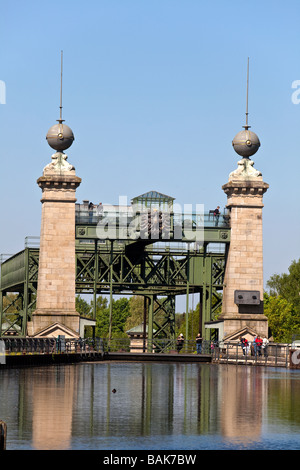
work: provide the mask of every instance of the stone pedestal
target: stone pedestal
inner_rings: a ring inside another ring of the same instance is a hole
[[[270,185],[262,181],[262,174],[253,168],[253,162],[248,158],[243,158],[238,164],[239,168],[229,175],[229,182],[221,187],[227,195],[227,207],[230,213],[231,229],[231,238],[224,281],[222,314],[219,319],[224,321],[224,337],[244,328],[249,327],[255,331],[261,336],[267,335],[268,331],[267,319],[263,313],[263,244],[262,221],[263,195]],[[256,305],[236,305],[234,294],[236,290],[247,291],[259,291],[260,297],[260,303]]]
[[[79,315],[75,308],[75,272],[76,268],[75,251],[75,199],[76,188],[80,185],[81,179],[76,176],[74,167],[66,162],[67,157],[64,153],[58,152],[52,156],[52,163],[46,166],[41,177],[36,181],[42,190],[42,214],[40,238],[39,266],[38,277],[37,305],[27,334],[34,335],[55,323],[59,323],[74,331],[79,337]]]

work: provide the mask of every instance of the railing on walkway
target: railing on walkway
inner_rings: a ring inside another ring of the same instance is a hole
[[[59,337],[57,338],[31,338],[9,337],[5,337],[0,340],[4,341],[6,354],[42,354],[61,353],[88,352],[92,351],[104,353],[114,352],[125,353],[143,353],[150,352],[160,354],[181,353],[192,354],[196,352],[195,341],[186,341],[181,348],[177,347],[176,340],[168,339],[156,339],[151,343],[147,340],[137,343],[132,341],[128,338],[115,338],[110,340],[107,338],[90,338],[74,340]],[[202,348],[202,354],[211,354],[212,348],[211,342],[207,341],[203,341]]]
[[[195,341],[189,340],[179,347],[176,340],[168,339],[156,339],[150,344],[148,340],[135,342],[125,338],[116,339],[98,338],[93,339],[91,338],[74,340],[66,339],[62,337],[54,338],[31,338],[7,337],[0,340],[5,344],[5,354],[45,354],[84,353],[95,352],[103,354],[107,354],[116,352],[121,353],[151,353],[159,355],[164,354],[195,354],[210,355],[213,362],[221,363],[269,365],[287,367],[290,365],[290,359],[291,353],[294,349],[292,344],[269,343],[267,349],[259,348],[255,350],[247,349],[242,349],[241,343],[235,342],[220,342],[202,341],[201,348],[197,352]]]
[[[197,213],[180,212],[148,210],[140,211],[133,211],[132,208],[127,211],[121,210],[105,210],[101,213],[97,211],[97,209],[90,210],[83,206],[76,204],[75,215],[76,224],[90,224],[95,225],[103,221],[107,224],[110,223],[118,227],[126,227],[135,224],[135,226],[143,226],[145,220],[151,219],[153,225],[156,221],[163,220],[173,227],[206,227],[230,227],[230,217],[227,213],[216,215],[214,215],[214,211],[209,211],[209,213],[204,213],[200,211]]]
[[[10,337],[6,338],[2,338],[1,341],[4,341],[6,354],[32,354],[75,353],[94,351],[104,353],[103,342],[99,337],[95,340],[89,339],[79,339],[77,340],[61,338],[62,337],[54,338],[31,338]]]
[[[243,349],[241,343],[235,342],[228,342],[224,343],[221,343],[216,346],[213,351],[213,361],[221,363],[249,364],[280,366],[288,367],[290,362],[291,344],[279,343],[271,343],[265,348],[260,347],[262,346],[251,347]]]
[[[155,339],[151,342],[142,339],[134,340],[121,338],[119,339],[113,339],[110,341],[107,339],[103,339],[103,346],[105,351],[110,352],[143,353],[168,354],[197,354],[195,340],[189,340],[178,346],[176,340],[167,338],[161,339]],[[210,355],[212,354],[213,343],[203,340],[201,347],[201,354]]]

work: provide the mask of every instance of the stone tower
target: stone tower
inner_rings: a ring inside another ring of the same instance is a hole
[[[224,333],[225,337],[246,327],[250,328],[263,337],[268,334],[268,326],[267,319],[263,313],[263,242],[262,221],[263,195],[267,190],[269,185],[263,181],[261,172],[254,169],[254,162],[249,158],[256,153],[260,146],[260,141],[254,132],[249,131],[248,120],[248,85],[247,87],[247,105],[245,130],[239,132],[232,141],[233,148],[242,158],[238,163],[238,168],[229,175],[228,182],[221,187],[227,195],[227,207],[230,215],[231,225],[231,238],[224,281],[222,315],[218,320],[223,320]]]
[[[76,176],[74,167],[67,162],[67,156],[64,152],[72,143],[74,139],[73,133],[69,127],[63,124],[61,113],[58,123],[50,128],[46,137],[49,145],[57,151],[52,155],[52,162],[45,167],[42,175],[37,182],[42,191],[42,210],[40,240],[37,301],[37,305],[28,328],[28,335],[34,335],[51,330],[51,335],[55,336],[55,328],[61,335],[61,326],[66,327],[72,336],[79,336],[79,315],[75,308],[75,272],[76,268],[75,251],[75,214],[76,190],[82,180]]]

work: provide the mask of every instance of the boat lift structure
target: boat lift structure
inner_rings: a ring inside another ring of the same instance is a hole
[[[98,295],[138,295],[144,296],[145,316],[148,327],[148,341],[153,341],[156,337],[174,339],[175,331],[175,300],[177,295],[186,295],[186,311],[189,312],[188,295],[199,293],[200,316],[199,328],[204,338],[210,339],[210,330],[205,329],[205,324],[213,320],[216,311],[222,303],[222,290],[227,256],[230,240],[230,218],[225,214],[216,217],[211,210],[207,215],[200,211],[191,213],[175,210],[172,197],[151,191],[133,199],[130,206],[93,206],[88,200],[76,205],[75,215],[76,253],[76,293],[93,295],[94,301],[93,321],[96,319],[96,299]],[[2,336],[12,335],[27,336],[27,325],[36,306],[39,258],[39,246],[32,246],[33,239],[27,237],[24,250],[3,260],[1,266],[0,314]]]

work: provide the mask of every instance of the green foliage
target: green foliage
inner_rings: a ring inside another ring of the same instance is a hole
[[[194,340],[196,336],[200,331],[201,327],[200,322],[200,304],[199,301],[195,308],[189,309],[188,322],[188,340]],[[186,313],[181,314],[176,314],[175,319],[175,333],[177,337],[179,333],[183,333],[186,337]],[[212,318],[217,319],[220,313],[222,308],[222,303],[217,307],[222,297],[222,293],[213,293],[212,298],[212,307],[216,307]]]
[[[130,307],[130,315],[127,319],[125,327],[125,332],[132,328],[141,324],[144,320],[144,296],[132,296],[129,301]],[[171,308],[169,303],[167,297],[160,297],[155,299],[154,306],[155,315],[154,322],[154,329],[156,328],[155,323],[162,324],[164,323],[169,312],[167,310]],[[161,337],[163,338],[165,334],[161,333]],[[148,314],[147,312],[146,321],[148,321]]]
[[[92,306],[79,295],[77,295],[75,300],[76,310],[82,316],[87,317],[91,317],[92,315]]]
[[[293,306],[293,305],[281,296],[269,296],[266,292],[264,295],[264,312],[268,319],[269,327],[270,328],[275,342],[283,342],[290,343],[292,340],[292,336],[300,331],[300,318]]]
[[[198,302],[195,309],[190,309],[188,319],[188,326],[189,338],[187,339],[194,340],[196,336],[199,332],[200,331],[199,324],[199,311],[200,305]]]
[[[176,313],[175,316],[175,335],[176,337],[180,334],[178,333],[185,333],[185,313]]]
[[[7,309],[6,310],[6,314],[15,313],[17,314],[18,312],[22,311],[22,297],[17,295],[18,294],[11,293],[7,293],[3,298],[3,310]]]
[[[144,321],[144,297],[135,295],[128,298],[121,298],[112,301],[112,338],[118,338],[122,337],[127,338],[126,331],[140,324]],[[109,336],[109,323],[110,311],[108,299],[100,295],[96,301],[96,336],[104,338]],[[199,332],[199,302],[194,309],[189,309],[188,325],[189,335],[189,339],[194,339]],[[76,298],[76,310],[83,316],[92,317],[93,311],[93,301],[88,303],[78,295]],[[170,307],[163,302],[167,299],[165,297],[161,297],[155,300],[155,308],[156,312],[155,319],[159,324],[165,322],[166,313],[165,309]],[[175,336],[182,332],[186,337],[186,314],[175,314]],[[217,298],[213,297],[212,302],[217,302]],[[158,311],[159,303],[163,308]]]
[[[130,298],[129,302],[129,306],[130,314],[127,318],[125,326],[125,331],[127,331],[136,326],[142,323],[144,319],[144,297],[135,295]]]
[[[279,295],[281,296],[293,304],[300,313],[300,259],[297,261],[294,260],[291,264],[289,268],[289,274],[285,273],[281,275],[276,274],[271,277],[267,284],[270,290],[270,295],[275,296]]]
[[[17,294],[11,293],[7,293],[3,298],[3,311],[6,311],[5,312],[3,316],[3,323],[6,323],[6,320],[9,319],[9,322],[16,322],[17,326],[21,326],[21,319],[20,312],[22,316],[23,305],[23,301],[21,296]]]
[[[275,342],[291,342],[293,334],[299,334],[300,330],[300,259],[297,261],[293,261],[289,268],[289,274],[285,273],[281,275],[276,274],[272,276],[266,284],[270,291],[264,294],[264,312],[268,319],[269,326]]]
[[[129,300],[125,298],[121,298],[115,301],[113,298],[112,305],[112,338],[127,337],[125,331],[125,325],[127,318],[130,314],[129,304]],[[109,328],[110,310],[107,299],[100,296],[97,298],[96,309],[96,335],[103,338],[108,337],[109,333]]]
[[[135,319],[137,318],[138,312],[138,304],[144,299],[139,296],[137,305],[137,303],[134,295],[129,301],[127,298],[120,298],[112,301],[112,338],[118,338],[123,337],[127,338],[126,331],[132,327],[128,327],[127,320],[132,311]],[[109,303],[107,298],[100,295],[97,297],[96,304],[96,336],[104,338],[109,336],[110,308]],[[89,303],[78,295],[76,298],[76,310],[83,316],[88,317],[92,317],[94,308],[93,300]]]
[[[180,314],[175,314],[175,334],[176,338],[180,333],[183,333],[186,339],[190,340],[194,340],[196,336],[199,332],[199,302],[194,309],[189,309],[188,320],[188,338],[186,338],[186,313]]]

